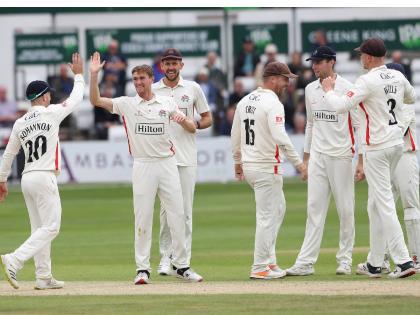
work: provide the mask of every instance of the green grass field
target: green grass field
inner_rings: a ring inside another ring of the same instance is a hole
[[[0,314],[162,314],[168,312],[172,314],[272,314],[281,312],[285,314],[383,314],[399,312],[414,312],[420,305],[419,298],[351,296],[282,296],[270,295],[154,296],[70,297],[10,297],[0,296]],[[60,187],[63,209],[61,233],[53,243],[53,270],[56,278],[71,281],[131,281],[135,274],[133,242],[133,216],[131,187],[127,185],[68,185]],[[192,266],[208,281],[246,281],[252,264],[255,223],[255,208],[252,190],[244,183],[197,185],[194,213],[193,253]],[[287,204],[287,210],[277,243],[278,264],[285,269],[293,264],[303,239],[306,219],[306,184],[293,180],[286,180],[284,187]],[[29,233],[29,221],[21,192],[17,188],[11,190],[6,202],[0,205],[0,253],[12,251],[26,239]],[[315,276],[287,278],[281,281],[337,281],[372,280],[354,275],[344,278],[335,276],[335,253],[338,242],[338,221],[335,206],[332,201],[326,223],[322,245],[323,250],[315,267]],[[367,192],[366,183],[356,185],[356,239],[354,255],[354,265],[365,260],[368,249],[368,222],[366,210]],[[154,273],[159,260],[158,249],[158,211],[155,211],[152,253],[152,282],[156,283],[169,280]],[[29,262],[19,274],[19,280],[33,281],[34,275],[33,263]],[[403,281],[418,281],[416,276]]]

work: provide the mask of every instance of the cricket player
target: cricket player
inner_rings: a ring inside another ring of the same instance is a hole
[[[264,67],[263,78],[263,87],[258,89],[247,95],[238,103],[233,122],[231,133],[232,149],[234,161],[236,178],[240,180],[245,179],[254,190],[256,203],[256,226],[254,260],[250,275],[250,279],[273,279],[285,277],[287,273],[277,265],[275,249],[277,235],[285,213],[286,205],[282,188],[283,184],[280,151],[284,152],[289,161],[294,165],[304,178],[306,178],[306,167],[295,150],[285,130],[285,120],[284,109],[279,97],[288,86],[290,78],[297,78],[284,63],[273,62]]]
[[[200,120],[195,121],[196,129],[204,129],[210,127],[212,123],[212,116],[205,96],[199,85],[195,82],[186,80],[181,77],[180,72],[183,67],[182,56],[179,50],[172,48],[168,48],[163,54],[161,58],[161,68],[165,75],[162,79],[152,85],[153,92],[157,95],[171,97],[175,102],[180,110],[190,119],[194,121],[194,113],[196,112],[201,116]],[[187,259],[189,265],[191,258],[192,236],[192,215],[194,194],[197,169],[197,150],[195,142],[195,134],[188,131],[180,125],[176,123],[170,123],[170,131],[174,144],[177,149],[175,156],[180,179],[183,196],[183,204],[185,224]],[[160,248],[161,260],[157,270],[158,274],[163,275],[169,275],[172,270],[170,262],[172,253],[172,242],[167,219],[168,206],[162,202],[160,216]]]
[[[419,190],[419,167],[416,153],[417,149],[416,132],[416,122],[414,106],[403,106],[404,117],[401,123],[404,136],[404,151],[391,178],[393,194],[396,201],[400,197],[404,213],[404,220],[407,233],[407,238],[408,248],[412,258],[417,274],[420,270],[420,263],[418,259],[420,252],[420,213]],[[387,63],[387,68],[399,71],[405,75],[404,67],[400,64],[394,63]],[[385,255],[385,260],[381,270],[386,273],[391,272],[388,255]],[[357,274],[366,274],[366,263],[362,263],[358,265]]]
[[[197,130],[195,123],[179,110],[172,98],[154,95],[151,88],[153,81],[153,69],[147,65],[136,66],[132,71],[132,77],[137,93],[134,97],[105,98],[100,96],[98,85],[98,73],[104,67],[104,62],[101,63],[99,53],[95,52],[91,59],[90,73],[91,77],[90,86],[90,100],[93,105],[103,108],[122,117],[128,140],[129,150],[134,159],[132,175],[135,223],[135,257],[137,268],[134,284],[138,285],[150,283],[150,250],[151,246],[154,205],[156,194],[168,208],[167,218],[172,240],[173,253],[171,262],[177,277],[193,282],[199,282],[204,279],[189,267],[185,243],[185,230],[182,191],[175,158],[176,149],[171,139],[169,129],[170,119],[179,124],[189,132],[193,133]]]
[[[397,268],[389,274],[389,278],[403,278],[415,274],[413,263],[405,243],[402,230],[396,213],[396,209],[391,187],[391,178],[403,153],[403,132],[398,120],[402,118],[402,103],[411,104],[415,102],[415,91],[403,74],[397,71],[387,68],[384,63],[386,48],[382,39],[376,38],[371,38],[364,41],[356,50],[360,52],[362,66],[369,71],[357,79],[353,88],[344,96],[338,96],[334,91],[335,79],[331,77],[324,79],[322,83],[323,88],[326,93],[325,98],[330,107],[340,113],[344,113],[359,105],[359,115],[360,127],[363,137],[363,165],[368,185],[368,211],[370,227],[370,251],[366,265],[366,274],[370,277],[381,277],[381,269],[384,259],[386,245]]]
[[[74,86],[69,98],[60,104],[52,105],[49,85],[43,81],[34,81],[29,84],[26,90],[26,97],[31,103],[31,107],[27,113],[15,122],[9,141],[5,150],[0,168],[0,202],[4,200],[7,195],[7,179],[10,173],[13,160],[22,146],[25,157],[25,165],[22,174],[21,187],[29,215],[31,227],[31,236],[15,251],[1,256],[1,265],[6,278],[14,289],[18,289],[17,273],[23,268],[25,262],[33,257],[35,264],[36,285],[34,289],[56,289],[63,288],[65,282],[54,279],[51,268],[51,242],[59,233],[61,221],[61,204],[56,177],[61,171],[61,154],[58,134],[60,122],[75,110],[77,104],[82,101],[85,83],[83,77],[83,61],[78,53],[73,53],[72,58],[72,63],[68,65],[74,74]]]
[[[308,183],[307,220],[304,240],[294,266],[286,270],[287,274],[299,276],[314,274],[313,266],[316,262],[319,255],[323,232],[331,194],[334,196],[340,221],[340,232],[339,249],[336,255],[338,266],[335,274],[342,275],[351,274],[352,258],[352,251],[354,243],[355,230],[354,223],[354,180],[352,164],[352,158],[355,151],[354,146],[354,127],[358,128],[357,115],[354,109],[348,113],[338,113],[330,108],[325,101],[325,94],[320,83],[329,76],[337,78],[334,89],[337,95],[344,95],[352,87],[351,83],[334,72],[333,68],[336,62],[336,52],[327,46],[320,46],[312,52],[311,56],[306,61],[312,60],[312,68],[318,80],[311,83],[305,88],[305,98],[307,117],[304,151],[304,162],[308,167]]]

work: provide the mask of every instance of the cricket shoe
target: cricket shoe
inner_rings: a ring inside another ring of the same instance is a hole
[[[250,277],[250,279],[254,279],[267,280],[283,278],[286,276],[286,272],[280,268],[276,265],[269,265],[268,268],[262,271],[255,271],[251,272]]]
[[[166,276],[168,275],[172,275],[171,260],[169,257],[165,256],[163,256],[160,261],[159,265],[157,269],[157,273],[160,275]]]
[[[201,282],[204,280],[202,276],[197,273],[189,267],[184,268],[180,268],[178,269],[174,266],[173,265],[173,269],[176,273],[177,278],[183,279],[188,281],[191,282]]]
[[[396,265],[396,269],[388,275],[388,277],[394,279],[401,278],[405,278],[413,275],[416,273],[416,269],[414,267],[413,261],[409,261],[403,264],[398,264]]]
[[[337,268],[336,271],[336,275],[350,275],[352,271],[351,269],[351,265],[347,263],[343,262],[341,262]]]
[[[134,280],[134,284],[137,285],[141,285],[148,284],[150,281],[150,275],[149,271],[145,270],[141,270],[137,271],[137,274]]]
[[[359,275],[366,275],[370,277],[371,278],[379,278],[381,277],[382,267],[375,267],[370,264],[371,263],[366,262],[364,263],[360,263],[357,265],[356,274]]]
[[[287,269],[286,270],[287,275],[294,276],[303,276],[310,275],[314,274],[314,269],[312,265],[308,264],[301,265],[295,264],[295,265]]]
[[[6,255],[1,255],[0,259],[0,263],[4,274],[6,278],[6,279],[9,283],[14,289],[18,289],[19,287],[18,282],[16,277],[17,271],[11,264],[7,258]]]
[[[60,281],[55,279],[52,277],[48,279],[37,279],[36,282],[36,286],[34,287],[36,290],[55,289],[60,289],[64,287],[65,283],[64,281]]]

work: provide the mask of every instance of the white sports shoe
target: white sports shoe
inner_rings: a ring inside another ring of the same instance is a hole
[[[36,290],[55,289],[60,289],[64,287],[65,283],[64,281],[60,281],[53,278],[49,278],[51,279],[37,279],[35,288]]]
[[[336,274],[339,275],[350,275],[352,271],[351,269],[351,265],[347,263],[343,262],[341,262],[337,268],[336,270]]]
[[[157,269],[157,273],[160,275],[170,275],[172,274],[171,261],[169,257],[165,256],[163,256],[160,261],[159,265]]]
[[[1,255],[0,259],[0,263],[4,274],[6,278],[6,279],[14,289],[18,289],[19,287],[18,282],[16,276],[17,272],[16,270],[10,263],[6,257],[6,255]]]
[[[416,270],[412,261],[410,261],[403,264],[396,265],[396,269],[388,275],[388,277],[394,279],[401,278],[405,278],[416,274]]]
[[[312,265],[298,265],[296,264],[291,267],[287,269],[286,270],[286,274],[292,276],[301,276],[310,275],[314,274],[314,269]]]
[[[374,267],[367,262],[363,263],[359,263],[357,266],[356,273],[358,275],[366,275],[370,277],[371,278],[380,278],[382,269],[381,267]]]
[[[266,280],[277,279],[282,278],[286,276],[286,271],[283,270],[276,265],[269,265],[268,268],[262,271],[257,271],[251,272],[250,277],[250,279],[257,279]]]
[[[176,275],[178,278],[186,280],[192,282],[201,282],[204,280],[203,277],[190,268],[188,267],[186,268],[184,268],[176,269]]]
[[[137,285],[141,285],[148,284],[150,281],[150,274],[148,271],[144,270],[139,270],[134,280],[134,284]]]

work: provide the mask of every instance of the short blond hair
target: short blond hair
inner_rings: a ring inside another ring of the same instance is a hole
[[[132,69],[131,74],[138,73],[142,72],[147,74],[150,78],[153,78],[154,76],[152,67],[148,65],[144,64],[143,65],[137,66]]]

